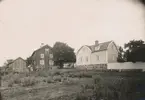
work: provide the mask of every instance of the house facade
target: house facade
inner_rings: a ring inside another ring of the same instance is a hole
[[[14,72],[28,72],[28,70],[26,66],[26,61],[20,57],[15,60],[12,60],[14,61],[8,64],[8,68],[12,70]]]
[[[115,43],[113,42],[115,41],[107,41],[109,42],[100,43],[97,41],[95,41],[95,44],[90,46],[86,45],[82,46],[78,51],[76,54],[76,66],[89,66],[89,65],[94,67],[95,66],[106,67],[108,63],[118,62],[117,61],[118,53],[118,49]]]
[[[49,68],[49,67],[54,65],[53,56],[52,48],[50,46],[46,45],[43,46],[33,52],[32,57],[31,55],[34,65],[34,67],[37,69],[45,68]]]

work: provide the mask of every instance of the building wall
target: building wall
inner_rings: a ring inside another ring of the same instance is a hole
[[[90,49],[86,46],[85,46],[81,48],[78,53],[76,57],[76,65],[84,65],[99,64],[106,64],[107,62],[107,51],[101,51],[92,53]]]
[[[110,63],[117,62],[118,52],[118,51],[113,41],[112,43],[110,43],[109,47],[108,45],[107,55],[108,63]]]
[[[126,63],[110,63],[107,65],[107,69],[141,69],[145,70],[145,63],[140,62],[136,63],[128,62],[124,62]]]
[[[9,65],[10,69],[11,67],[13,71],[16,72],[27,72],[28,70],[26,66],[26,62],[25,61],[21,59],[19,59],[15,60],[12,64]]]
[[[76,53],[76,65],[87,65],[91,64],[91,51],[87,46],[83,46],[79,51],[77,55]]]
[[[91,64],[106,64],[107,62],[107,51],[105,50],[106,51],[101,51],[92,53],[91,56]]]
[[[44,47],[46,48],[43,48],[35,52],[32,58],[33,58],[35,65],[35,67],[40,68],[42,68],[49,67],[49,66],[54,64],[53,60],[53,55],[52,50],[48,47]],[[49,49],[48,53],[46,50],[45,52],[45,49]],[[44,55],[44,57],[40,56],[43,55]],[[52,56],[52,57],[50,56],[51,54]]]

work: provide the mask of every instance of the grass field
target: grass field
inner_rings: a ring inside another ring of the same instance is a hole
[[[92,70],[88,71],[84,70],[70,69],[66,69],[46,70],[46,69],[38,72],[26,73],[16,74],[12,73],[4,76],[2,78],[2,90],[1,88],[3,100],[92,100],[89,98],[96,98],[93,100],[99,100],[103,97],[103,100],[139,100],[139,98],[145,97],[145,80],[145,73],[141,72],[104,72]]]

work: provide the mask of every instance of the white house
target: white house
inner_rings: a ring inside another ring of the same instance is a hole
[[[101,67],[99,66],[104,66],[105,64],[105,66],[109,63],[117,62],[118,52],[118,48],[116,44],[115,45],[114,41],[110,41],[102,43],[99,43],[99,41],[95,41],[95,44],[90,46],[86,45],[82,46],[77,52],[76,55],[76,66],[83,66],[88,65],[86,66],[93,65],[97,66]]]

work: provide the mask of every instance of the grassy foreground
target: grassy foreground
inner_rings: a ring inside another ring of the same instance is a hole
[[[101,72],[93,70],[88,71],[84,70],[70,69],[61,69],[49,70],[45,69],[37,72],[25,73],[21,73],[17,74],[11,73],[2,77],[2,90],[1,88],[3,100],[102,100],[100,99],[107,100],[141,100],[139,99],[145,97],[145,73],[141,72]]]

